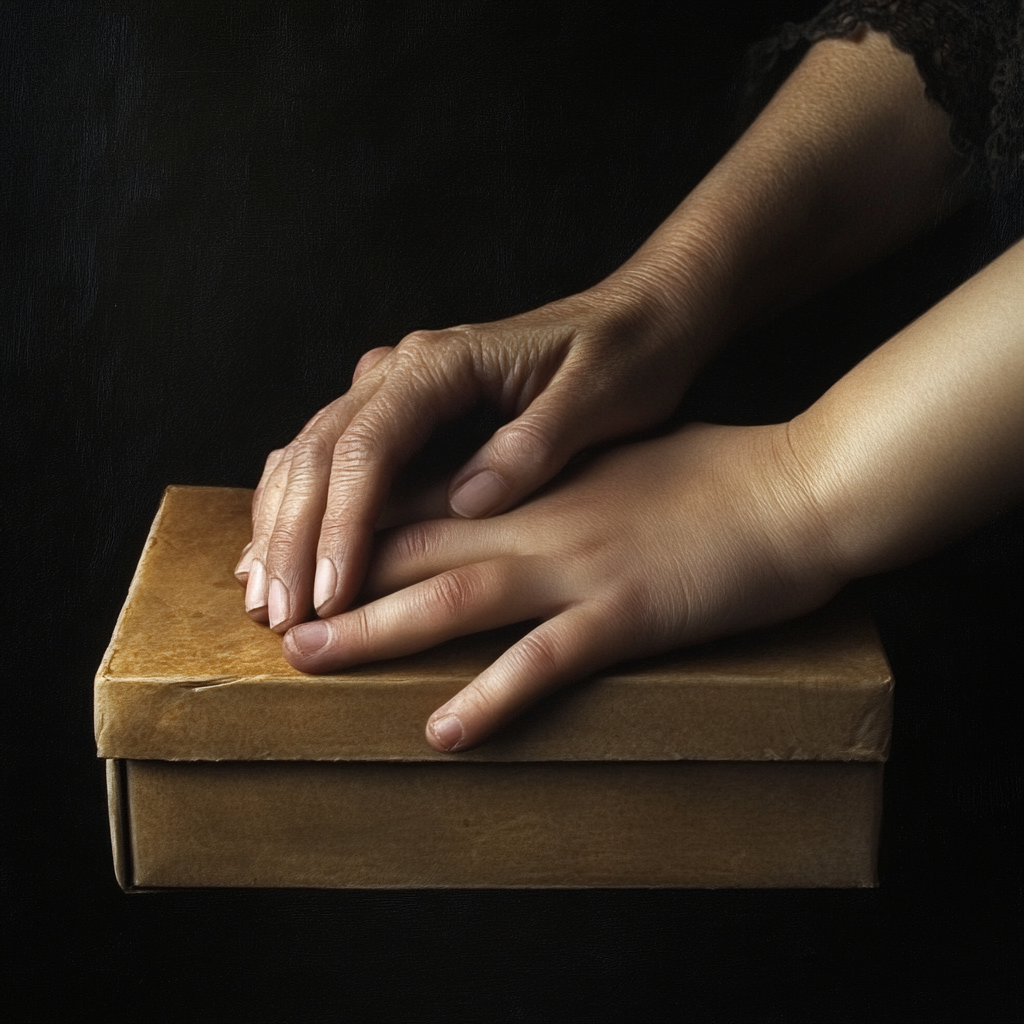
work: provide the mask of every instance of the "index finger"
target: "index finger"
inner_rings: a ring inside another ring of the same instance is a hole
[[[396,473],[425,441],[436,423],[457,416],[475,402],[482,387],[471,346],[463,344],[439,346],[427,336],[413,334],[359,379],[361,384],[372,377],[375,385],[372,395],[358,407],[340,431],[331,451],[329,476],[317,548],[313,603],[321,618],[337,614],[351,603],[361,585],[369,559],[374,531]]]

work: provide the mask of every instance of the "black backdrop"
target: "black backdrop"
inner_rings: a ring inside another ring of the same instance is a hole
[[[116,888],[110,864],[102,770],[93,753],[90,686],[162,489],[168,482],[254,486],[264,457],[346,386],[358,353],[417,328],[501,317],[591,284],[627,257],[730,142],[743,50],[783,19],[813,14],[818,0],[700,5],[661,3],[294,2],[2,2],[3,148],[3,549],[5,557],[3,677],[5,1003],[19,1020],[201,1021],[382,1020],[1008,1021],[1020,1015],[1020,768],[1013,742],[1020,724],[1021,516],[1014,512],[920,565],[861,584],[874,604],[898,681],[894,751],[887,778],[881,889],[868,892],[188,892],[126,897]],[[844,369],[958,280],[973,228],[970,212],[876,268],[737,341],[687,400],[689,413],[726,422],[767,422],[796,413]]]

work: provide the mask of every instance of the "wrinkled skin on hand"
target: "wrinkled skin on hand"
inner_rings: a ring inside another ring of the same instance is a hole
[[[348,607],[363,582],[374,535],[396,475],[426,440],[434,426],[487,400],[509,420],[454,476],[416,506],[405,509],[407,517],[449,515],[477,518],[505,511],[552,478],[575,453],[596,442],[622,437],[664,420],[676,406],[689,380],[684,345],[631,309],[620,292],[613,302],[598,288],[498,323],[412,333],[394,348],[373,349],[359,362],[350,391],[318,413],[287,447],[270,453],[253,505],[253,540],[235,571],[247,588],[246,607],[252,617],[282,633],[313,615],[331,616]]]
[[[366,604],[334,617],[296,627],[284,639],[284,655],[298,668],[315,674],[415,652],[453,637],[520,621],[539,620],[539,624],[434,715],[426,728],[427,741],[440,750],[462,750],[479,743],[531,703],[557,687],[624,658],[642,656],[798,615],[827,601],[844,581],[830,568],[827,543],[787,452],[783,427],[745,428],[693,424],[667,436],[610,450],[517,509],[495,518],[473,521],[449,518],[407,525],[381,534],[366,580]]]

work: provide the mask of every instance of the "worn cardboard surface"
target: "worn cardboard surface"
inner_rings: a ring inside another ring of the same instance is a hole
[[[892,678],[873,625],[863,612],[841,600],[803,620],[729,640],[611,669],[546,701],[481,749],[453,757],[433,751],[422,738],[426,716],[501,653],[516,629],[457,640],[424,654],[323,677],[304,676],[283,661],[279,637],[248,619],[231,569],[249,534],[249,490],[174,487],[168,489],[95,684],[97,752],[107,760],[111,831],[117,878],[129,890],[183,886],[459,887],[702,886],[865,886],[875,884],[882,770],[889,743]]]
[[[854,887],[874,885],[881,765],[869,763],[657,762],[327,764],[322,762],[260,762],[212,763],[128,762],[126,772],[134,886],[497,887],[696,886],[705,887]]]
[[[117,627],[96,678],[95,725],[100,757],[169,760],[450,760],[425,744],[423,729],[427,716],[508,647],[514,629],[464,638],[416,656],[364,666],[334,676],[310,677],[292,668],[281,656],[279,637],[248,619],[232,569],[249,533],[249,490],[171,487],[167,490]],[[788,624],[674,654],[612,668],[549,699],[493,741],[458,758],[476,761],[583,760],[885,760],[889,744],[892,677],[869,617],[839,600],[816,614]]]

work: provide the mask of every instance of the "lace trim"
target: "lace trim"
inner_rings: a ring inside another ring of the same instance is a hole
[[[984,154],[997,194],[1018,199],[1018,214],[1024,219],[1024,2],[1020,7],[1012,34],[1008,32],[1001,52],[1007,56],[998,63],[991,81],[991,90],[995,98],[991,113],[991,132],[985,141]]]
[[[753,83],[766,83],[783,56],[826,37],[838,38],[853,35],[864,26],[887,33],[898,48],[912,55],[926,87],[926,94],[951,116],[950,138],[955,148],[969,159],[974,180],[1004,209],[1001,216],[1019,220],[1024,230],[1024,4],[1021,0],[859,0],[833,0],[814,18],[802,24],[786,23],[778,33],[755,47],[749,56]]]

